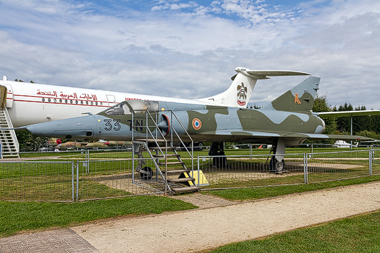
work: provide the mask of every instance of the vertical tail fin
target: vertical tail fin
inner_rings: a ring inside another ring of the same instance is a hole
[[[318,77],[310,76],[299,84],[294,87],[283,94],[274,100],[268,105],[263,108],[263,110],[268,109],[273,109],[281,111],[300,112],[308,112],[312,110],[316,95],[317,91],[318,91],[319,87],[320,78]]]
[[[277,76],[300,75],[309,75],[303,72],[287,71],[274,71],[262,70],[264,71],[250,70],[242,67],[238,67],[234,70],[238,73],[232,77],[233,82],[227,90],[222,93],[216,95],[211,97],[204,98],[199,100],[206,103],[224,106],[233,107],[238,107],[245,108],[250,100],[252,93],[258,79],[269,79],[268,75],[269,76]]]

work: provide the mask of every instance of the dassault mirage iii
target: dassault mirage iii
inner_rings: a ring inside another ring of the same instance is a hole
[[[212,142],[209,155],[224,155],[223,142],[234,142],[265,143],[272,144],[274,155],[270,162],[270,169],[279,172],[284,169],[284,154],[286,145],[297,146],[307,139],[318,140],[322,139],[335,138],[347,140],[365,140],[370,138],[358,136],[330,135],[323,134],[325,123],[312,109],[319,86],[320,77],[310,76],[299,84],[286,92],[261,109],[253,109],[203,104],[194,104],[139,100],[130,100],[122,102],[97,114],[31,125],[24,127],[35,135],[72,139],[95,140],[101,139],[108,140],[128,141],[140,139],[150,140],[155,135],[157,139],[170,137],[173,143],[179,140],[199,142]]]

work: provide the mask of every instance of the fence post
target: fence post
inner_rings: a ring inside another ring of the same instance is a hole
[[[372,144],[370,149],[369,156],[369,175],[372,175],[372,162],[373,158],[372,157],[373,153]]]
[[[75,185],[74,180],[75,175],[74,166],[74,161],[72,161],[71,168],[72,166],[71,170],[72,168],[72,202],[75,202],[75,187],[74,183]]]
[[[304,183],[307,184],[308,184],[308,168],[307,164],[308,154],[306,153],[303,154],[304,158],[303,156],[304,170]]]
[[[87,155],[86,160],[86,164],[87,168],[86,166],[87,170],[86,171],[89,175],[90,171],[90,151],[88,148],[86,153]]]
[[[197,185],[199,188],[200,182],[200,167],[199,160],[199,156],[197,156],[197,167],[198,173],[197,171],[198,175],[198,180],[197,178],[198,184]]]
[[[76,165],[76,200],[79,201],[79,163],[77,160]]]

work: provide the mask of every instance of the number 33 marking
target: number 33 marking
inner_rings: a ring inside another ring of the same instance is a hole
[[[121,129],[121,127],[120,120],[116,119],[104,119],[105,125],[104,129],[106,130],[104,131],[109,131],[113,130],[116,131],[120,131]]]

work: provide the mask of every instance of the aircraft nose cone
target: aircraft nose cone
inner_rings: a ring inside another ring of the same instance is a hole
[[[40,136],[44,136],[51,137],[73,139],[71,138],[78,139],[93,139],[94,137],[96,126],[96,121],[93,116],[85,116],[83,117],[73,118],[42,123],[26,126],[26,129],[35,135]]]
[[[37,124],[26,126],[26,129],[33,134],[38,136],[42,135],[47,136],[52,133],[52,128],[49,127],[50,124],[40,123],[42,124]],[[49,123],[51,122],[46,122]]]

